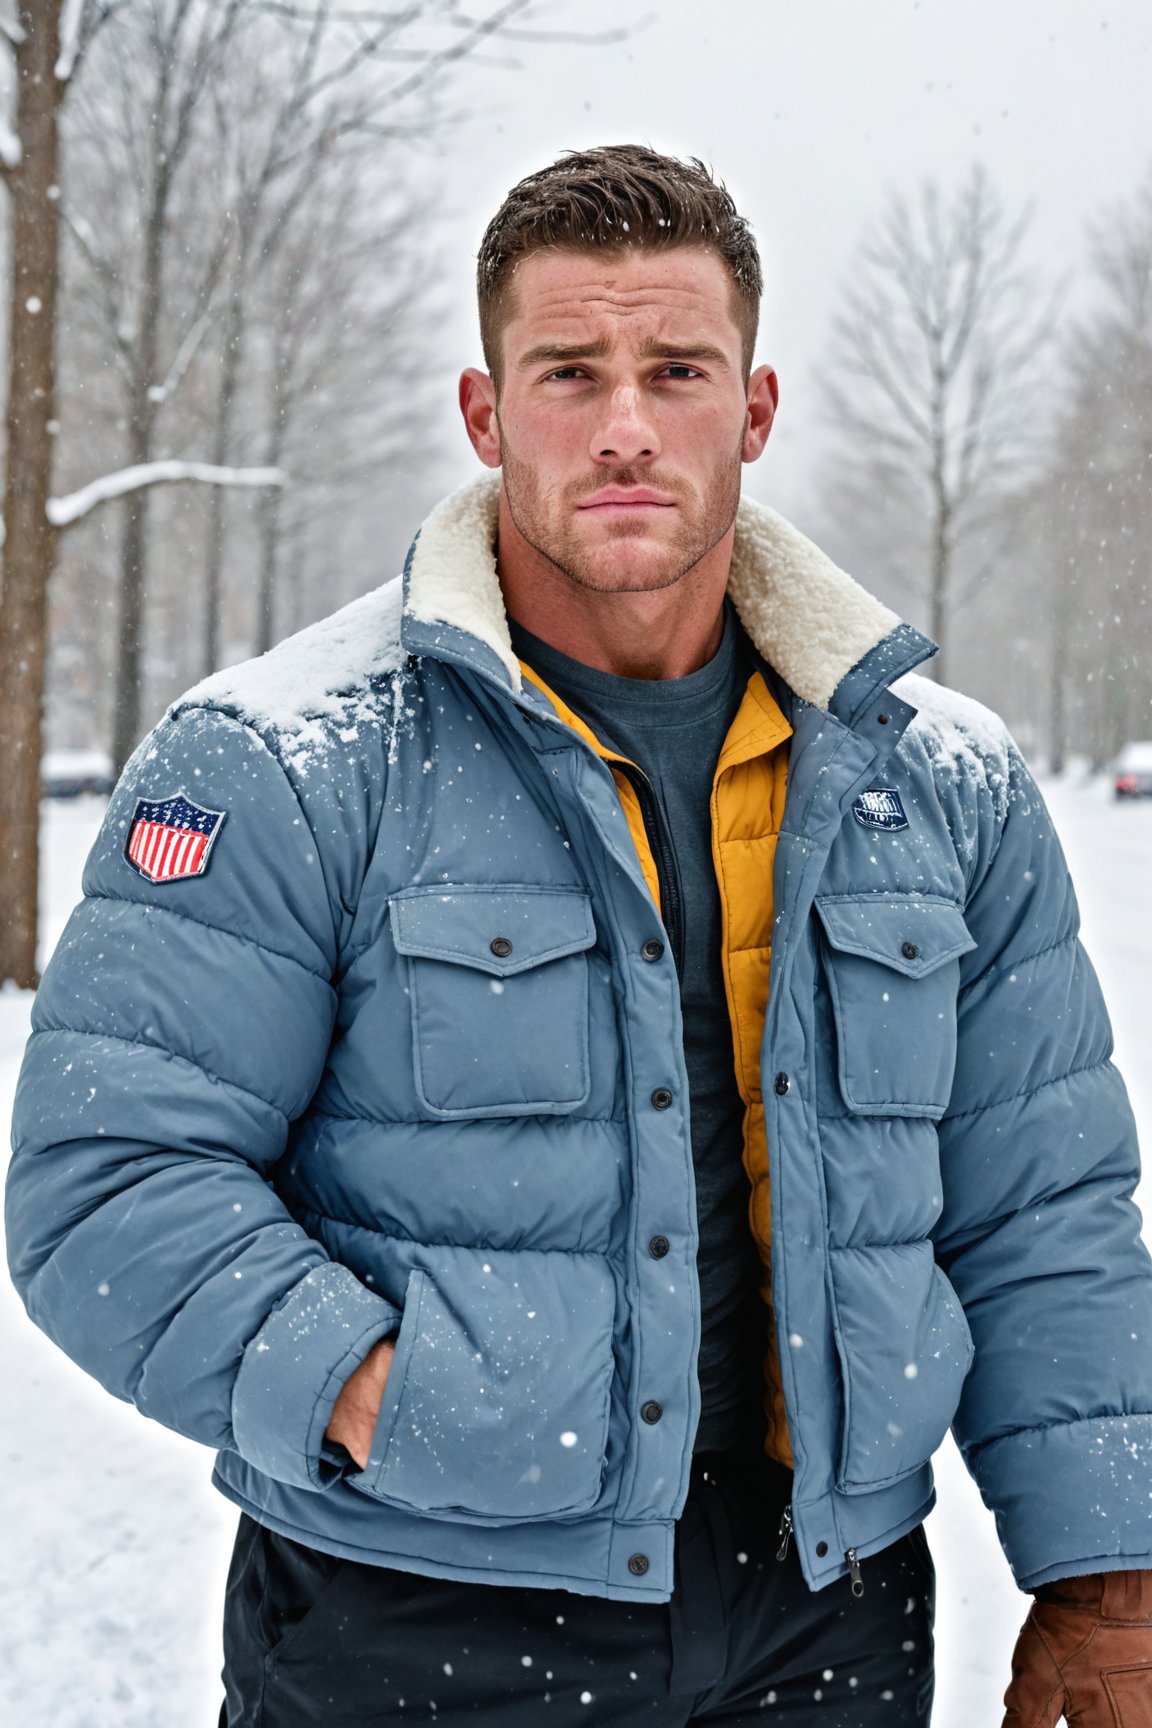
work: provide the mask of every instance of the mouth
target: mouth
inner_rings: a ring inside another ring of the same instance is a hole
[[[676,500],[657,492],[642,488],[606,488],[580,501],[576,507],[581,511],[602,514],[625,514],[674,509]]]

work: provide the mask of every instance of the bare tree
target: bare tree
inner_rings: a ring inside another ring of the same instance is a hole
[[[12,211],[6,465],[4,487],[4,569],[0,600],[0,878],[0,976],[29,987],[36,979],[37,839],[48,579],[53,559],[55,532],[45,513],[51,479],[55,397],[56,296],[58,247],[56,213],[59,110],[77,49],[67,40],[67,59],[61,58],[60,5],[29,3],[4,28],[17,77],[15,129],[0,129],[0,160]]]
[[[1055,302],[1046,302],[1020,259],[1030,215],[1010,216],[983,170],[976,168],[950,198],[932,180],[924,183],[915,202],[895,195],[861,247],[833,330],[823,387],[841,458],[827,477],[840,498],[875,535],[899,521],[896,538],[911,539],[915,567],[926,574],[928,629],[941,648],[934,669],[943,678],[958,593],[958,552],[980,532],[987,542],[1002,497],[1021,480],[1038,447],[1034,414],[1039,361],[1052,332]],[[990,552],[982,569],[967,570],[965,588],[973,593],[995,565]]]
[[[100,27],[116,14],[127,0],[54,0],[21,6],[16,17],[3,20],[2,31],[16,68],[16,128],[0,123],[0,167],[13,207],[4,496],[4,572],[0,598],[0,807],[4,817],[0,845],[0,978],[27,987],[36,982],[39,788],[49,584],[55,557],[57,531],[112,494],[107,485],[73,502],[73,513],[53,518],[50,495],[56,422],[56,367],[59,270],[60,120],[68,84]],[[113,490],[123,495],[148,486],[161,477],[142,464]],[[210,478],[204,473],[179,478]]]
[[[379,501],[398,457],[419,459],[433,445],[433,415],[426,360],[433,310],[427,287],[427,255],[419,202],[368,161],[360,175],[341,171],[319,175],[309,192],[303,219],[284,239],[261,276],[263,312],[254,357],[260,392],[253,406],[263,422],[265,464],[293,472],[292,493],[269,489],[259,502],[260,571],[256,607],[255,646],[263,652],[277,639],[282,566],[300,567],[297,543],[320,514],[368,514],[366,495]]]
[[[332,169],[370,178],[372,158],[442,121],[436,106],[441,84],[457,64],[510,31],[514,19],[528,8],[528,0],[506,0],[478,16],[457,6],[420,3],[396,10],[345,9],[324,0],[313,6],[286,5],[277,0],[258,0],[258,7],[282,27],[279,41],[260,40],[260,59],[249,64],[242,103],[219,129],[232,137],[227,181],[234,218],[220,344],[220,369],[212,459],[222,465],[230,460],[239,392],[252,320],[252,303],[278,253],[313,201],[318,175],[332,181]],[[219,661],[225,501],[222,494],[212,498],[205,559],[203,672],[211,672]],[[270,500],[267,515],[274,521],[279,505]]]
[[[1152,173],[1150,169],[1134,194],[1107,211],[1090,231],[1089,254],[1096,291],[1095,305],[1076,323],[1066,344],[1059,413],[1039,492],[1047,557],[1043,599],[1048,639],[1050,751],[1054,766],[1060,766],[1071,743],[1101,767],[1127,737],[1152,737],[1152,304]]]
[[[68,197],[64,206],[70,237],[94,278],[105,311],[109,354],[123,390],[127,465],[140,468],[154,461],[161,412],[172,402],[205,331],[229,240],[227,213],[204,208],[190,270],[187,228],[172,221],[181,177],[191,166],[202,173],[206,106],[215,80],[224,73],[248,15],[243,0],[167,0],[161,5],[127,7],[106,39],[98,73],[82,94],[69,139],[80,189],[112,142],[121,161],[121,210],[108,209],[109,227],[97,233]],[[123,508],[119,566],[119,604],[113,756],[120,768],[139,735],[148,491],[129,493]],[[183,292],[172,295],[171,254],[183,245]],[[197,278],[189,293],[188,274]]]
[[[0,948],[0,979],[35,980],[39,778],[49,585],[59,528],[48,508],[56,425],[56,320],[61,222],[103,308],[109,351],[124,396],[119,472],[75,487],[70,502],[78,518],[115,495],[126,500],[120,557],[116,754],[122,760],[138,731],[149,490],[173,479],[208,481],[211,488],[270,481],[227,460],[204,462],[195,436],[201,423],[167,414],[168,435],[158,443],[157,426],[179,392],[185,400],[201,354],[212,336],[234,374],[211,404],[217,449],[230,455],[232,406],[242,369],[247,320],[244,296],[291,221],[320,161],[351,146],[379,145],[442,123],[432,99],[451,68],[495,40],[617,40],[626,29],[597,36],[513,28],[531,0],[491,0],[469,13],[458,0],[415,0],[399,9],[241,0],[32,0],[0,18],[0,31],[16,65],[16,125],[0,118],[0,169],[12,198],[11,336],[5,505],[8,541],[0,606],[0,812],[0,902],[5,908]],[[239,203],[223,203],[208,171],[221,92],[244,36],[279,31],[281,64],[291,64],[288,99],[278,102]],[[115,46],[102,67],[109,77],[84,81],[93,99],[92,159],[104,159],[109,141],[120,144],[133,168],[101,207],[74,196],[85,153],[69,149],[59,174],[62,103],[73,74],[111,36]],[[176,231],[177,185],[188,185],[196,158],[203,224]],[[223,511],[209,541],[219,548]],[[134,220],[125,223],[119,204],[132,204]],[[97,207],[100,230],[86,219]]]
[[[322,173],[361,171],[366,158],[445,124],[438,100],[454,67],[504,38],[559,39],[559,33],[512,29],[530,0],[501,0],[467,12],[457,0],[417,0],[398,8],[257,0],[159,0],[127,7],[105,39],[100,78],[90,80],[67,138],[77,179],[99,180],[111,144],[121,162],[118,179],[132,213],[97,234],[68,201],[69,236],[103,304],[109,357],[122,381],[128,464],[144,466],[171,447],[189,454],[191,431],[206,442],[210,465],[225,470],[234,464],[250,335],[264,276]],[[125,501],[120,554],[114,757],[120,766],[141,732],[149,499],[142,493]],[[227,504],[222,490],[209,495],[201,611],[202,671],[219,662]],[[209,424],[190,428],[185,412],[188,383],[205,364],[214,370]],[[272,497],[265,512],[274,521],[280,504]]]

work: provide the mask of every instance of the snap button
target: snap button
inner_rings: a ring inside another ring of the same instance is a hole
[[[628,1571],[635,1576],[643,1576],[649,1570],[649,1561],[646,1555],[638,1553],[631,1556],[628,1561]]]
[[[673,1102],[673,1093],[667,1088],[661,1087],[654,1090],[651,1095],[651,1102],[654,1108],[661,1110],[667,1110]]]
[[[655,1259],[661,1259],[668,1254],[670,1247],[669,1239],[662,1235],[655,1235],[649,1243],[649,1253]]]
[[[904,958],[909,960],[913,960],[919,957],[920,951],[918,945],[910,941],[904,941],[901,946],[901,952]]]
[[[661,1420],[663,1413],[662,1405],[657,1401],[651,1400],[644,1403],[641,1408],[640,1413],[644,1422],[653,1425]]]
[[[643,943],[641,950],[642,955],[645,960],[652,962],[659,960],[663,956],[664,950],[663,942],[655,938],[650,938]]]
[[[780,1072],[775,1076],[774,1085],[774,1091],[777,1096],[783,1096],[787,1094],[790,1089],[790,1079],[786,1072]]]
[[[877,716],[878,723],[881,725],[887,725],[889,717],[886,713],[879,713]]]
[[[493,939],[490,944],[490,950],[495,957],[506,958],[512,953],[513,943],[506,937],[500,936]]]
[[[826,1541],[818,1541],[815,1547],[816,1556],[821,1558],[826,1557],[828,1550],[828,1545]]]

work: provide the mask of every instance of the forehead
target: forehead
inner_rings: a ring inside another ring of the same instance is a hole
[[[690,338],[694,333],[740,345],[735,303],[738,292],[720,255],[702,247],[679,246],[658,250],[640,247],[590,252],[555,250],[532,253],[517,265],[505,330],[509,354],[546,334],[563,341],[593,335],[613,341],[662,330]]]

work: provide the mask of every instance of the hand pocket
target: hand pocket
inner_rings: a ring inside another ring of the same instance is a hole
[[[590,1507],[599,1496],[606,1455],[612,1377],[615,1288],[610,1267],[601,1256],[585,1253],[443,1247],[423,1252],[430,1268],[411,1271],[402,1320],[366,1470],[347,1479],[359,1490],[424,1514],[512,1522],[572,1515]]]
[[[963,1383],[973,1358],[972,1337],[958,1297],[934,1259],[930,1242],[836,1249],[831,1259],[838,1353],[842,1370],[844,1417],[837,1486],[845,1494],[867,1493],[922,1468],[945,1437],[958,1404]]]

